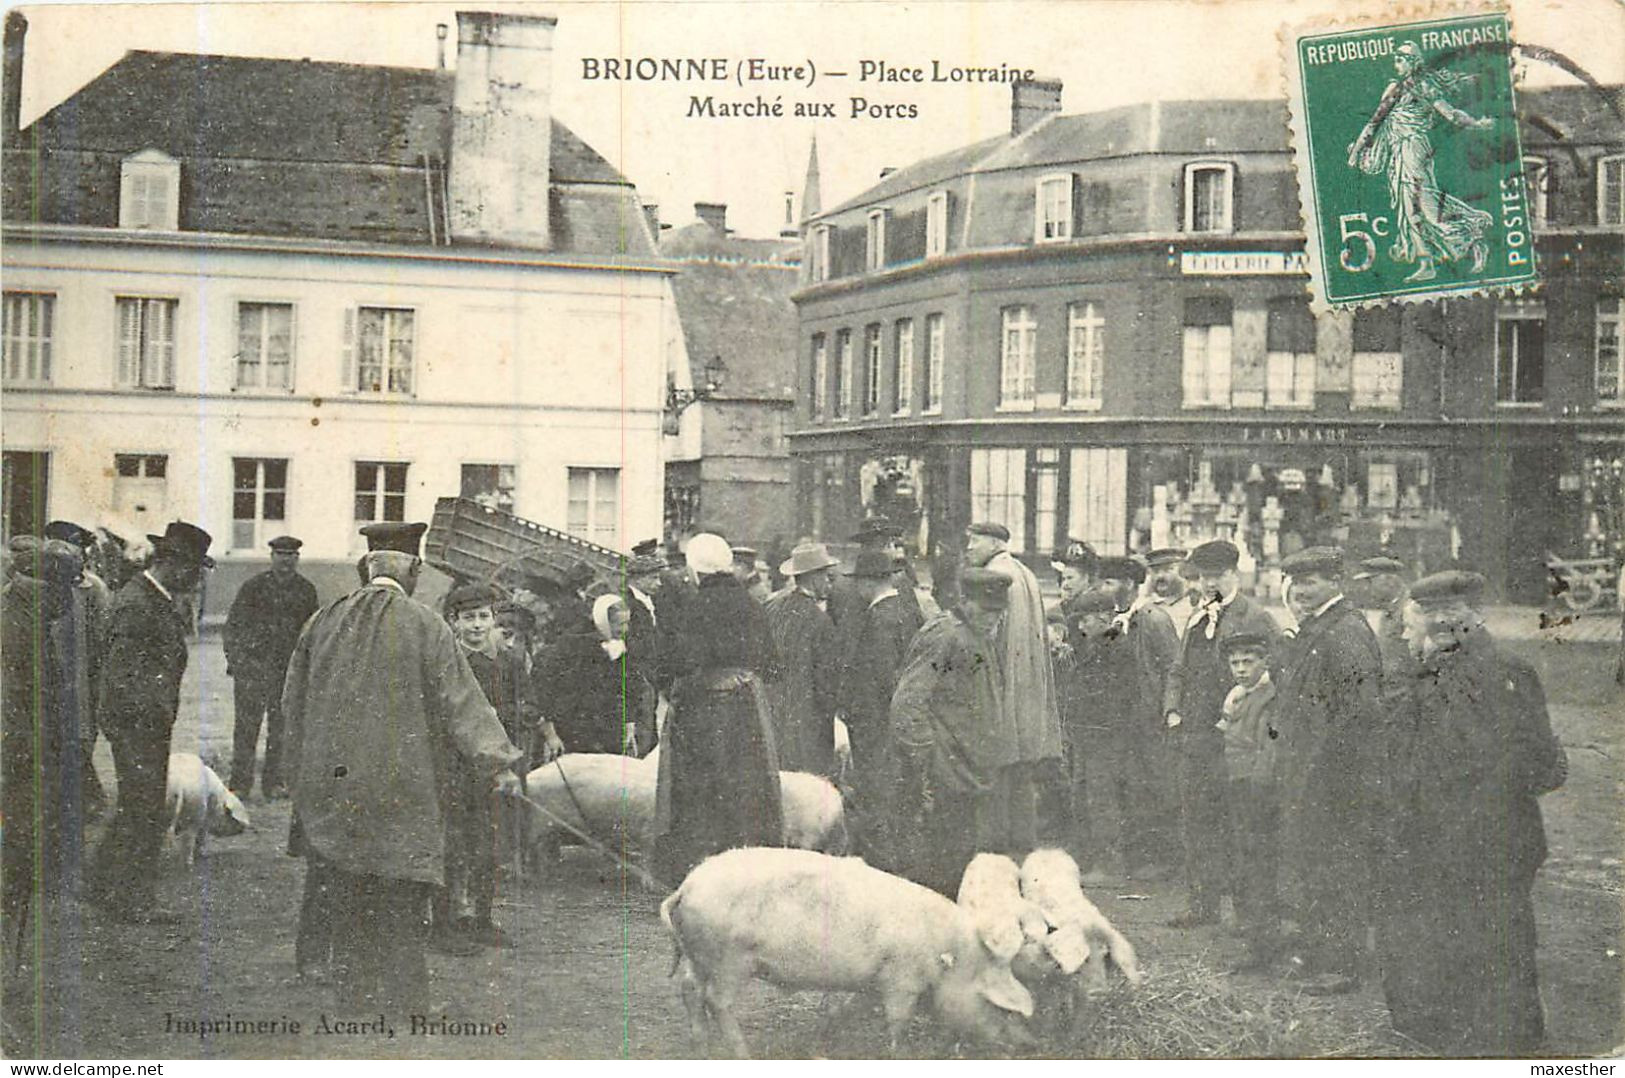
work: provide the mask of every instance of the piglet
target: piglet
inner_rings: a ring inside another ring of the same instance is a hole
[[[748,1056],[748,1047],[732,1008],[741,989],[754,977],[783,988],[871,993],[879,998],[893,1054],[906,1023],[923,997],[952,1031],[996,1046],[1024,1046],[1032,1042],[1023,1022],[1033,1013],[1032,997],[988,947],[964,910],[934,891],[869,866],[861,860],[790,849],[746,848],[723,852],[699,864],[660,908],[661,918],[673,934],[684,999],[696,1045],[703,1048],[714,1025],[735,1056]]]
[[[185,865],[189,870],[204,850],[207,835],[229,836],[240,834],[251,825],[249,816],[240,799],[226,787],[218,775],[195,754],[177,753],[169,756],[166,801],[166,838],[180,844]]]
[[[1108,959],[1131,984],[1138,985],[1143,979],[1133,947],[1082,892],[1080,872],[1075,860],[1062,849],[1039,849],[1028,855],[1020,869],[1020,887],[1023,896],[1036,904],[1054,929],[1036,948],[1026,947],[1014,964],[1018,974],[1041,977],[1053,969],[1073,980],[1074,993],[1095,994],[1106,990]]]
[[[1007,856],[989,853],[978,853],[966,867],[957,894],[957,904],[968,913],[992,953],[1006,962],[1014,959],[1025,942],[1043,940],[1050,930],[1041,908],[1021,894],[1019,866]]]

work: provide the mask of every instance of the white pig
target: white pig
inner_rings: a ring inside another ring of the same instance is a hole
[[[922,996],[927,997],[938,1016],[954,1031],[999,1046],[1031,1044],[1024,1022],[1033,1012],[1033,998],[979,937],[968,915],[950,900],[927,888],[868,866],[861,860],[790,849],[744,848],[715,855],[698,865],[660,908],[662,920],[673,933],[684,999],[697,1048],[704,1046],[713,1023],[735,1056],[748,1056],[748,1048],[732,1008],[739,991],[754,977],[783,988],[872,993],[880,998],[893,1055],[900,1035]]]
[[[1070,977],[1075,974],[1074,990],[1092,994],[1106,991],[1108,959],[1132,985],[1143,981],[1133,947],[1082,892],[1078,865],[1070,855],[1059,849],[1039,849],[1028,855],[1020,870],[1020,885],[1023,896],[1038,905],[1054,929],[1037,948],[1025,948],[1014,965],[1019,974],[1043,977],[1047,967]]]
[[[1022,896],[1019,867],[1007,856],[980,852],[969,863],[962,877],[957,896],[957,904],[968,913],[992,952],[1005,961],[1013,960],[1025,942],[1044,939],[1050,928],[1039,906]]]
[[[171,754],[168,761],[165,838],[181,845],[184,864],[191,869],[197,856],[202,855],[208,834],[228,836],[242,833],[250,824],[249,816],[240,799],[226,787],[218,775],[194,753]]]

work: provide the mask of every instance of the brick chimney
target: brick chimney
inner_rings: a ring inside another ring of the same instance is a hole
[[[0,131],[0,142],[7,145],[15,144],[20,128],[20,102],[22,86],[24,45],[28,26],[27,20],[20,12],[13,11],[6,13],[4,25],[3,82],[3,101],[0,106],[3,111],[3,127]]]
[[[455,241],[529,247],[548,247],[550,238],[549,215],[551,127],[550,92],[553,35],[556,18],[505,13],[457,12],[458,40],[453,102],[453,128],[449,188],[451,233]]]
[[[1018,135],[1036,125],[1048,116],[1059,113],[1062,106],[1062,82],[1058,79],[1017,80],[1012,86],[1011,135]]]
[[[726,213],[726,204],[718,203],[695,202],[694,209],[697,217],[721,236],[725,236],[727,232],[725,221]]]

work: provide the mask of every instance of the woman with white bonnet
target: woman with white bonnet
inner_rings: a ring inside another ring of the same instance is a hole
[[[602,594],[592,601],[591,622],[570,623],[543,653],[535,680],[545,716],[552,720],[567,753],[620,753],[627,744],[628,729],[633,717],[623,703],[623,687],[634,682],[624,639],[629,615],[623,599],[617,594]]]
[[[778,661],[764,611],[733,573],[733,552],[722,537],[704,532],[688,540],[685,558],[697,588],[660,627],[662,676],[671,679],[671,707],[662,737],[656,823],[656,868],[663,879],[674,886],[703,858],[732,847],[780,845],[782,833],[777,764],[763,682],[778,677]]]

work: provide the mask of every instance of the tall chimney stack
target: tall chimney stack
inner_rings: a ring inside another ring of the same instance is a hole
[[[455,240],[509,246],[548,247],[550,238],[549,206],[551,132],[550,89],[553,33],[557,22],[553,17],[481,12],[457,12],[458,42],[453,101],[453,126],[449,189],[451,234]]]
[[[446,67],[446,42],[448,35],[448,25],[440,22],[436,27],[435,32],[437,43],[437,69],[443,71]]]
[[[3,101],[0,106],[3,111],[3,127],[0,131],[0,141],[5,145],[15,145],[20,131],[20,104],[22,85],[24,48],[28,23],[23,14],[14,10],[6,14],[4,24],[3,83]]]
[[[661,229],[660,223],[659,204],[651,202],[645,202],[642,207],[646,222],[652,238],[658,248]]]
[[[1059,113],[1062,106],[1062,82],[1058,79],[1017,80],[1012,85],[1011,135],[1018,135],[1031,128],[1047,117]]]
[[[717,203],[695,202],[694,209],[697,217],[704,223],[712,228],[720,235],[725,236],[727,232],[725,220],[727,204]]]

